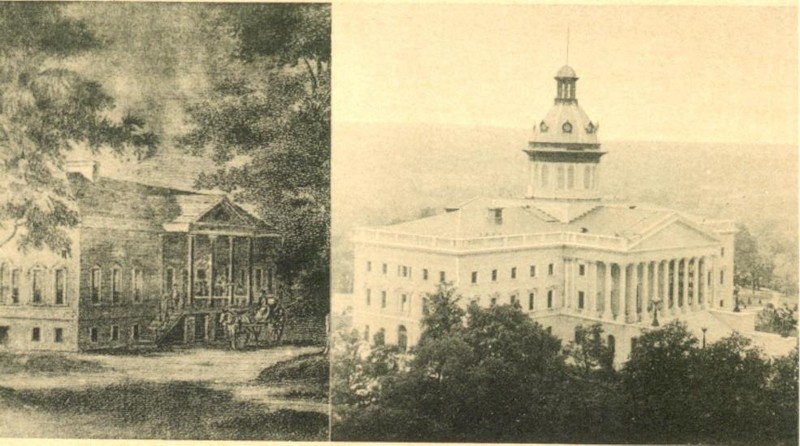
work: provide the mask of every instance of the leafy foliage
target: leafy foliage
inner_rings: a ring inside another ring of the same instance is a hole
[[[785,336],[797,336],[797,325],[798,321],[795,312],[785,305],[777,308],[769,302],[757,315],[756,326],[758,330],[775,333]]]
[[[285,238],[279,253],[278,273],[286,284],[303,295],[311,296],[319,312],[327,311],[329,283],[330,179],[330,8],[326,5],[296,5],[248,5],[232,9],[221,6],[217,32],[234,34],[238,39],[238,47],[229,57],[226,71],[210,73],[214,87],[207,98],[188,109],[195,127],[181,138],[181,144],[195,154],[211,153],[219,167],[217,171],[200,177],[197,183],[200,187],[218,188],[235,194],[237,200],[254,204],[262,217],[277,228]]]
[[[451,286],[443,285],[426,300],[423,334],[406,369],[390,366],[397,356],[353,354],[353,345],[365,348],[353,331],[345,361],[334,355],[333,411],[333,438],[339,440],[557,442],[646,443],[788,444],[797,439],[797,349],[788,357],[770,361],[738,333],[702,348],[684,324],[677,321],[641,334],[629,360],[619,372],[611,368],[610,350],[603,343],[600,324],[579,328],[577,339],[562,350],[558,340],[513,305],[496,305],[483,309],[472,303],[465,312],[458,309],[459,296]],[[348,382],[351,390],[337,386]]]
[[[71,242],[65,229],[78,224],[78,215],[64,169],[65,153],[77,145],[85,145],[95,152],[104,146],[119,154],[130,148],[140,157],[153,155],[159,139],[146,129],[142,119],[129,114],[118,123],[107,116],[115,103],[97,81],[85,78],[78,73],[63,67],[66,57],[90,50],[100,44],[85,23],[62,17],[59,4],[6,3],[0,5],[0,150],[0,227],[6,231],[0,240],[0,247],[15,239],[20,250],[47,247],[56,252],[69,251]]]

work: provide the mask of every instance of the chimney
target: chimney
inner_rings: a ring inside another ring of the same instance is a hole
[[[75,161],[66,161],[66,173],[79,173],[91,182],[95,182],[99,176],[99,163],[92,160],[75,160]]]
[[[490,211],[494,218],[494,223],[497,225],[502,225],[503,223],[503,209],[501,208],[491,208]]]

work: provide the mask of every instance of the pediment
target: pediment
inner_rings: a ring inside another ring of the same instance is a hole
[[[247,217],[243,210],[236,209],[236,207],[227,201],[223,200],[207,211],[196,221],[199,223],[220,224],[246,226],[253,224],[252,220]]]
[[[711,234],[681,218],[675,218],[658,228],[649,233],[644,234],[642,238],[631,246],[631,251],[640,251],[679,248],[705,247],[711,244],[717,243],[720,241]]]

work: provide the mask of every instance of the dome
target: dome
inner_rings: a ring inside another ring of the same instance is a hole
[[[564,65],[558,72],[556,76],[556,78],[577,78],[577,76],[575,72],[570,66],[566,65]]]
[[[598,125],[592,122],[586,113],[573,101],[572,103],[557,103],[544,118],[533,126],[533,136],[531,142],[543,144],[599,144],[597,136]]]

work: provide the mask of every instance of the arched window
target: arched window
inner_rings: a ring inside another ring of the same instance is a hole
[[[20,288],[21,284],[22,270],[18,268],[14,268],[11,272],[11,299],[13,304],[18,304],[20,301]]]
[[[111,271],[111,302],[116,303],[120,301],[121,295],[121,270],[118,266],[114,266]]]
[[[100,266],[95,266],[91,271],[91,280],[90,284],[91,290],[91,302],[96,304],[101,302],[101,284],[102,274]]]
[[[34,267],[31,272],[31,289],[32,293],[31,298],[31,302],[35,304],[39,304],[43,303],[44,293],[44,269],[40,267]]]
[[[54,278],[55,300],[55,305],[61,305],[65,304],[66,300],[67,286],[67,269],[62,267],[55,270]]]
[[[405,326],[401,325],[398,328],[398,346],[402,351],[406,351],[408,343],[407,332],[407,330]]]

